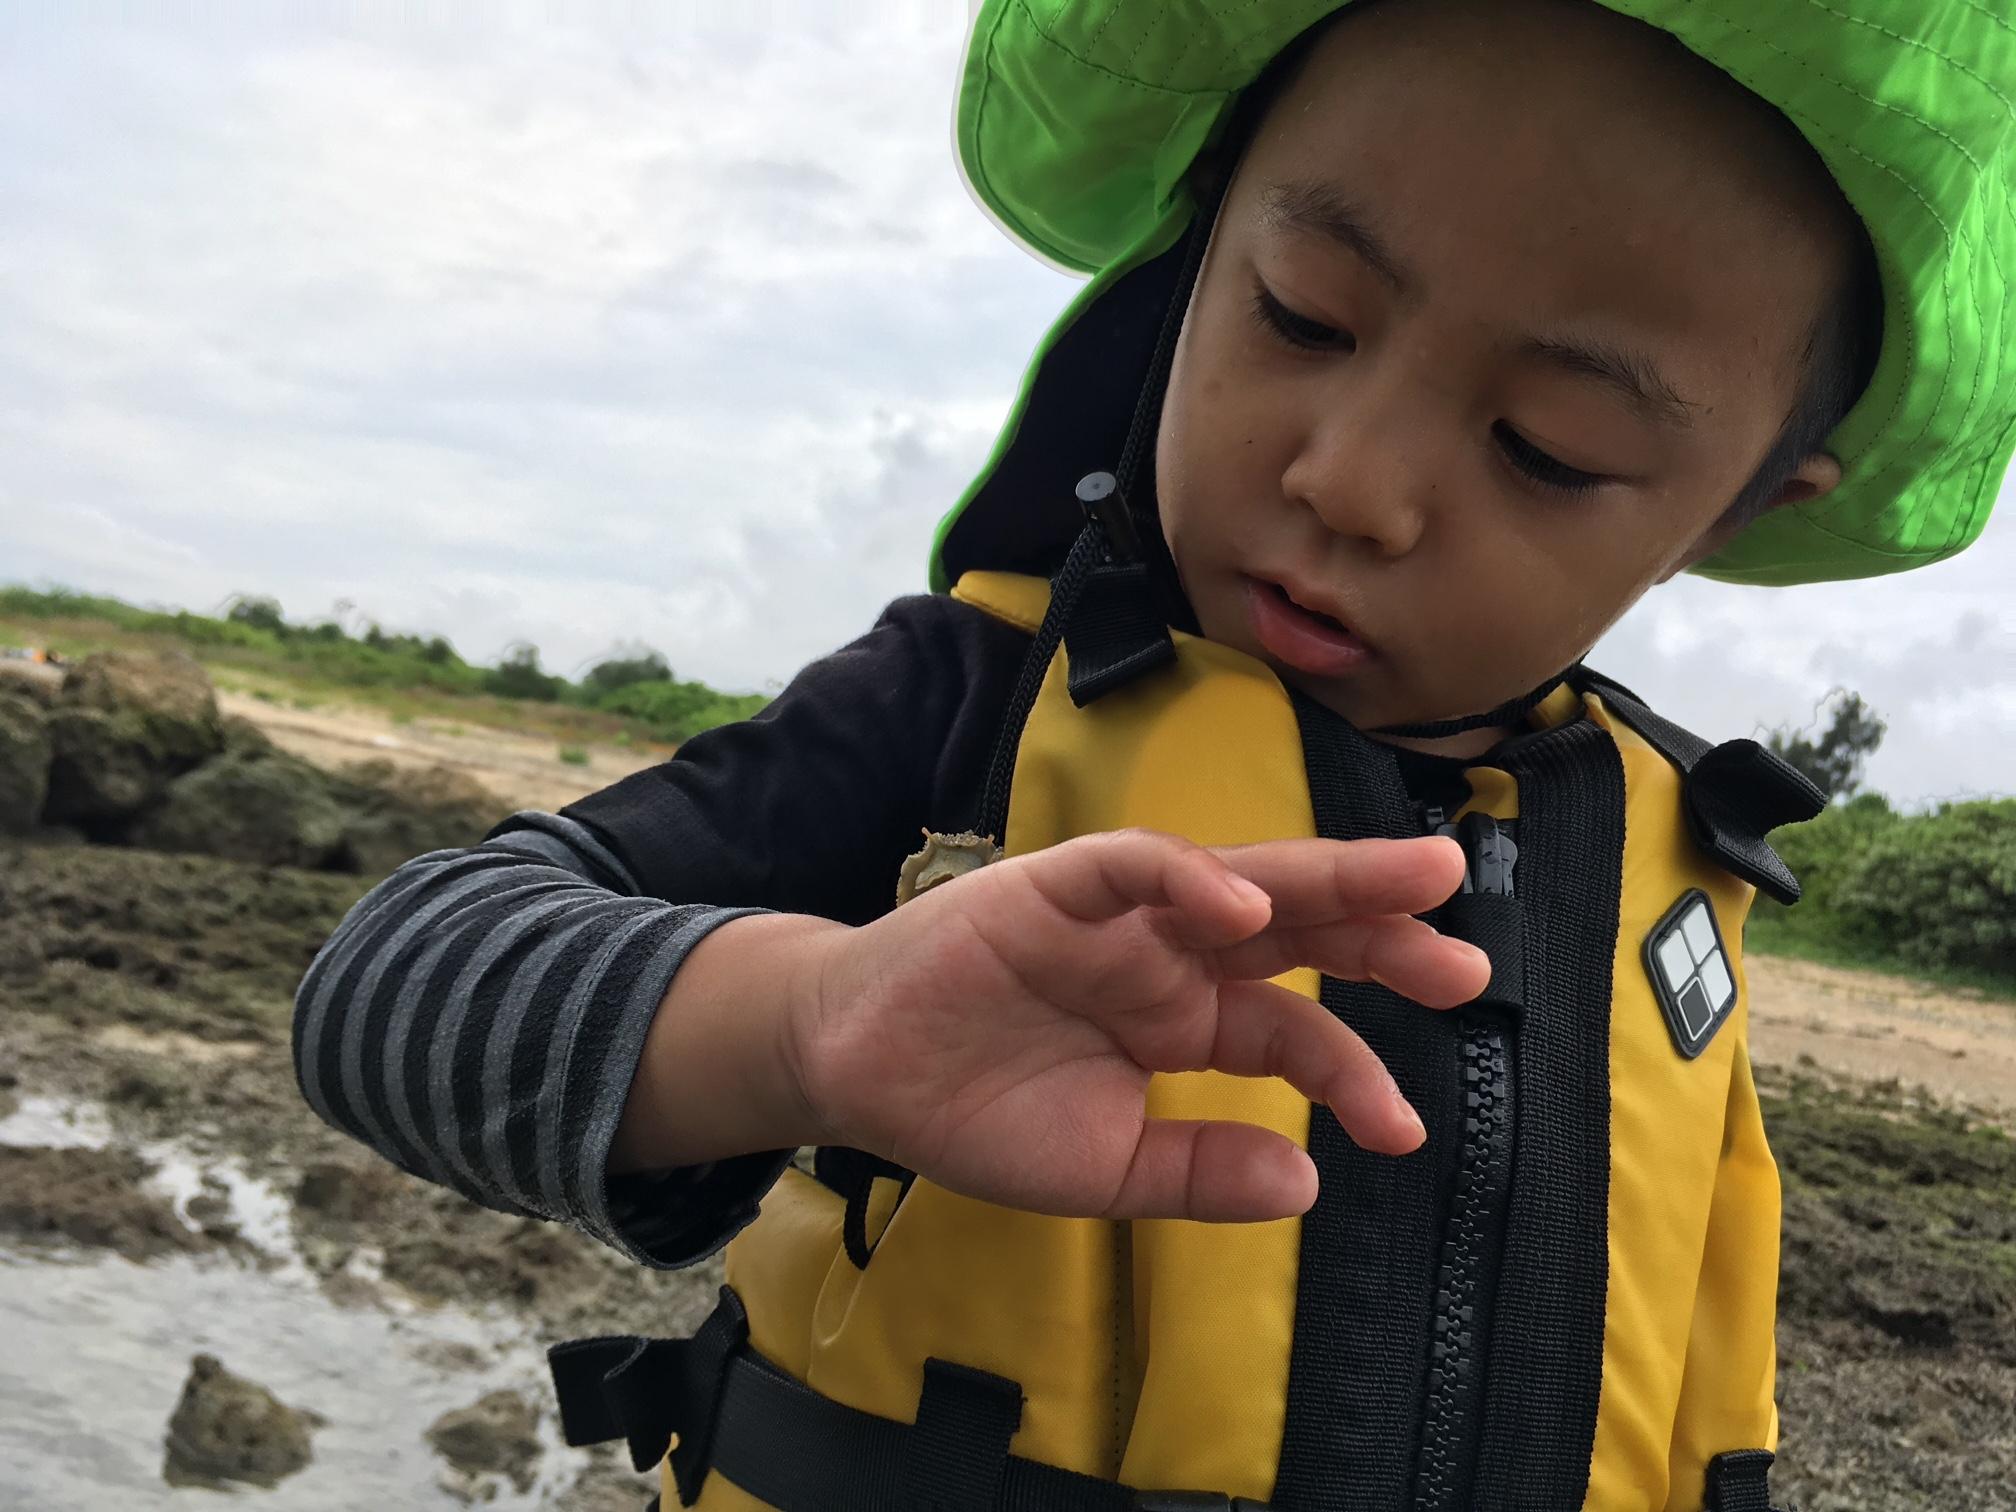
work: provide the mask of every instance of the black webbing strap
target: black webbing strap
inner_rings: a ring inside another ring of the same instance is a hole
[[[1602,1379],[1608,1260],[1611,996],[1621,900],[1625,825],[1625,778],[1617,744],[1590,718],[1508,741],[1494,758],[1516,781],[1519,805],[1517,869],[1528,999],[1516,1040],[1519,1088],[1513,1140],[1513,1182],[1500,1264],[1484,1397],[1484,1426],[1471,1505],[1513,1512],[1550,1512],[1584,1504]]]
[[[1684,810],[1693,839],[1718,865],[1788,905],[1801,897],[1800,883],[1765,838],[1773,828],[1813,819],[1828,806],[1828,795],[1808,778],[1754,739],[1738,739],[1714,745],[1655,713],[1625,687],[1587,667],[1576,667],[1570,678],[1577,690],[1597,692],[1617,715],[1683,773]]]
[[[710,1471],[718,1470],[742,1491],[785,1512],[1270,1512],[1266,1505],[1214,1493],[1145,1491],[1011,1455],[1007,1450],[1021,1420],[1023,1397],[1017,1382],[936,1358],[927,1361],[914,1425],[868,1413],[824,1397],[748,1348],[746,1315],[732,1288],[722,1287],[720,1304],[692,1339],[597,1338],[558,1345],[549,1352],[566,1443],[577,1446],[627,1438],[636,1469],[649,1469],[677,1433],[670,1457],[681,1505],[693,1506]]]
[[[1085,580],[1102,559],[1106,547],[1098,524],[1087,522],[1051,583],[1050,604],[1025,656],[995,744],[973,832],[1005,845],[1007,811],[1020,739]]]
[[[1145,561],[1104,562],[1090,572],[1064,630],[1068,667],[1067,690],[1075,706],[1082,708],[1134,679],[1175,660],[1175,651],[1158,589]]]
[[[1400,1160],[1357,1147],[1325,1105],[1312,1104],[1307,1148],[1321,1178],[1315,1203],[1302,1219],[1283,1437],[1272,1501],[1300,1512],[1348,1512],[1409,1506],[1433,1339],[1433,1284],[1462,1114],[1458,1104],[1458,1027],[1454,1016],[1432,1013],[1378,985],[1323,976],[1321,1004],[1355,1031],[1380,1058],[1429,1128],[1428,1145]],[[1406,838],[1420,830],[1391,749],[1369,740],[1335,712],[1293,691],[1317,833],[1327,839]]]
[[[1775,1457],[1770,1451],[1745,1450],[1725,1453],[1714,1457],[1709,1463],[1706,1482],[1705,1512],[1774,1512],[1770,1499],[1768,1473]]]
[[[1175,1512],[1269,1512],[1263,1504],[1232,1501],[1220,1493],[1137,1492],[1123,1485],[1004,1453],[1022,1404],[1019,1387],[999,1377],[939,1361],[928,1361],[917,1426],[866,1413],[825,1397],[746,1350],[729,1363],[713,1447],[713,1465],[744,1492],[785,1512],[1159,1512],[1164,1506]]]
[[[960,1512],[990,1512],[998,1500],[1012,1437],[1020,1425],[1023,1397],[1018,1383],[986,1372],[937,1359],[927,1359],[916,1419],[903,1458],[901,1506]]]
[[[680,1436],[670,1455],[675,1481],[688,1504],[695,1498],[709,1462],[711,1440],[729,1361],[746,1343],[749,1324],[738,1297],[724,1285],[716,1308],[691,1338],[674,1340],[612,1335],[560,1344],[548,1350],[565,1442],[579,1446],[620,1438],[627,1440],[633,1467],[641,1473],[665,1457],[673,1432]]]

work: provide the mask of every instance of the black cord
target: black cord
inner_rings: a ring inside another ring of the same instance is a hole
[[[1026,722],[1063,636],[1071,605],[1075,603],[1084,582],[1105,552],[1104,538],[1096,525],[1088,523],[1075,541],[1052,583],[1051,605],[1025,657],[993,751],[979,816],[973,831],[1005,845],[1007,807],[1017,753]]]
[[[1565,672],[1549,679],[1533,691],[1479,714],[1437,721],[1385,725],[1368,730],[1368,734],[1393,736],[1410,739],[1436,739],[1480,728],[1507,725],[1519,720],[1544,701],[1569,675]]]
[[[995,746],[975,832],[1004,844],[1007,811],[1017,753],[1026,723],[1085,584],[1094,568],[1125,544],[1148,550],[1168,593],[1180,597],[1154,512],[1140,507],[1136,489],[1146,459],[1152,455],[1177,342],[1230,175],[1222,172],[1194,214],[1182,263],[1137,400],[1115,476],[1118,508],[1132,525],[1133,542],[1112,541],[1095,514],[1077,538],[1052,581],[1050,605],[1025,658]],[[1081,483],[1080,502],[1091,504]]]

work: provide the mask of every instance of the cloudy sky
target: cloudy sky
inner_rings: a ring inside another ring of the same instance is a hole
[[[475,661],[529,638],[564,672],[630,640],[663,648],[679,673],[742,689],[771,686],[864,628],[887,598],[920,588],[931,525],[984,456],[1029,349],[1073,286],[1011,246],[967,200],[951,160],[948,118],[964,8],[953,4],[291,4],[0,6],[0,580],[64,584],[159,604],[214,608],[236,591],[274,594],[294,617],[321,616],[342,599],[392,628],[445,631]],[[1872,781],[1906,801],[2016,790],[2016,505],[1969,554],[1905,578],[1769,593],[1690,580],[1652,595],[1592,658],[1686,723],[1717,738],[1804,719],[1832,686],[1858,688],[1893,726]]]

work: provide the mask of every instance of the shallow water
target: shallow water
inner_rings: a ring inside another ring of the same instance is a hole
[[[0,1507],[38,1509],[208,1508],[220,1504],[216,1490],[168,1487],[162,1477],[164,1431],[195,1353],[209,1352],[292,1407],[312,1409],[328,1421],[313,1433],[313,1463],[271,1489],[240,1487],[232,1500],[252,1512],[345,1512],[364,1507],[446,1509],[464,1506],[443,1484],[445,1465],[422,1436],[437,1417],[500,1387],[516,1388],[537,1406],[550,1400],[541,1353],[514,1320],[389,1301],[385,1308],[337,1306],[295,1251],[286,1197],[229,1162],[198,1161],[171,1145],[146,1145],[142,1151],[161,1168],[150,1184],[174,1198],[180,1214],[207,1178],[226,1189],[242,1234],[270,1263],[217,1253],[139,1264],[102,1251],[0,1247]],[[111,1131],[99,1111],[31,1097],[0,1123],[0,1144],[103,1146]],[[501,1481],[484,1504],[502,1511],[560,1504],[588,1458],[560,1445],[549,1414],[539,1427],[546,1450],[533,1488],[522,1495]],[[368,1252],[350,1267],[360,1280],[374,1279]]]

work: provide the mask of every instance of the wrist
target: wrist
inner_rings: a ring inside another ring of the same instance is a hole
[[[779,1100],[779,1118],[788,1126],[800,1130],[799,1145],[822,1145],[846,1142],[814,1090],[823,1084],[817,1074],[817,1057],[823,1029],[834,1006],[844,1002],[846,994],[834,984],[855,929],[821,920],[791,934],[783,943],[781,989],[770,1002],[770,1063],[781,1072],[774,1090]]]
[[[805,1090],[795,1023],[816,1013],[825,946],[818,937],[849,934],[846,926],[805,916],[757,913],[720,924],[685,956],[650,1025],[610,1153],[610,1173],[666,1169],[820,1141],[827,1133]]]

